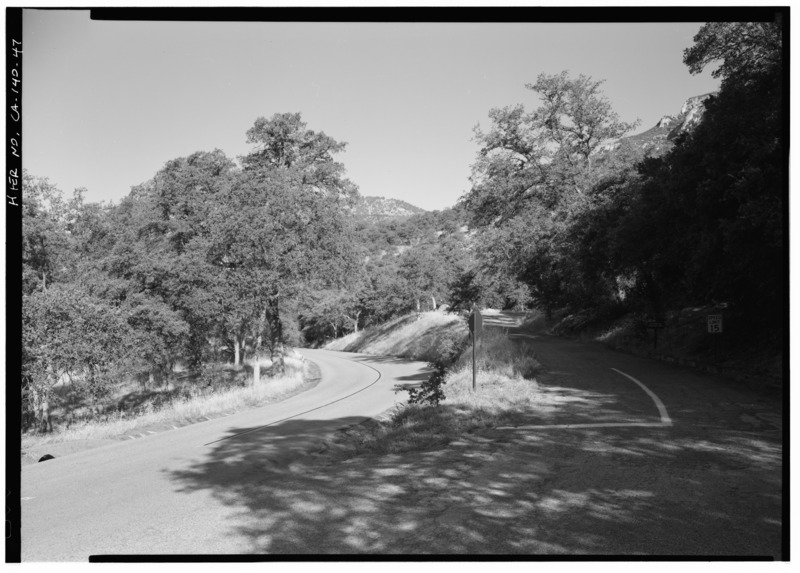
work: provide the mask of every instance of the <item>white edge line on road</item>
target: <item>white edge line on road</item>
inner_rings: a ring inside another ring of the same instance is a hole
[[[612,428],[635,427],[664,427],[672,424],[671,423],[657,422],[636,422],[624,423],[619,422],[615,423],[596,423],[574,424],[535,425],[513,426],[509,426],[497,427],[498,430],[535,430],[558,429],[571,429],[594,428]]]
[[[655,403],[660,413],[662,425],[673,425],[665,406],[658,396],[649,389],[641,382],[635,378],[615,368],[611,368],[611,369],[632,381],[642,388],[651,398]]]
[[[526,426],[509,426],[496,428],[501,430],[510,429],[561,429],[600,428],[623,427],[655,427],[672,426],[672,421],[668,414],[666,407],[656,394],[647,388],[643,383],[631,376],[615,368],[610,368],[629,379],[638,385],[651,397],[659,411],[661,419],[660,423],[599,423],[577,424],[538,425]],[[522,333],[508,335],[509,338],[516,337],[520,337],[533,339],[537,338],[536,336]]]

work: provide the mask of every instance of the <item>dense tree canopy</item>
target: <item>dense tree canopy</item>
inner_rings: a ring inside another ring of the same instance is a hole
[[[206,362],[229,356],[237,363],[269,351],[277,374],[282,370],[284,341],[294,339],[297,302],[320,289],[341,289],[357,267],[347,206],[358,195],[355,186],[344,178],[344,167],[332,157],[345,147],[325,134],[308,130],[298,114],[278,114],[270,120],[258,119],[247,135],[255,150],[242,159],[243,169],[218,149],[171,160],[149,181],[136,187],[116,206],[84,203],[81,189],[70,200],[46,180],[25,173],[24,232],[25,325],[24,336],[24,383],[31,396],[42,397],[64,375],[80,382],[88,394],[99,397],[113,385],[118,370],[134,376],[144,372],[153,383],[168,379],[176,362],[185,361],[190,368],[199,369]]]
[[[542,105],[529,114],[521,105],[490,111],[491,130],[475,130],[481,149],[473,168],[473,187],[462,201],[481,233],[480,260],[496,274],[514,277],[530,287],[534,304],[544,308],[592,308],[612,304],[660,316],[668,309],[690,304],[727,303],[736,312],[764,325],[774,325],[782,312],[786,173],[783,119],[782,23],[774,22],[705,24],[683,56],[692,74],[719,63],[714,75],[723,79],[720,92],[706,100],[704,118],[694,130],[681,135],[668,153],[655,157],[620,142],[605,147],[602,142],[620,137],[632,126],[621,123],[597,89],[601,85],[582,76],[573,81],[565,74],[540,77],[530,88],[540,94]]]
[[[557,75],[540,75],[535,83],[525,86],[539,95],[541,105],[530,113],[521,105],[490,110],[491,127],[487,133],[476,127],[476,138],[481,146],[473,171],[473,187],[463,199],[464,207],[471,213],[474,223],[482,229],[483,257],[490,268],[528,284],[535,302],[548,309],[564,306],[575,297],[582,298],[585,290],[578,262],[573,255],[569,232],[574,222],[589,206],[588,198],[591,188],[617,165],[612,161],[602,161],[601,146],[631,130],[635,125],[622,122],[600,90],[602,82],[583,76],[573,79],[565,72]]]
[[[684,62],[693,74],[700,73],[707,66],[713,63],[719,63],[719,67],[712,72],[713,77],[721,77],[727,82],[741,82],[746,83],[771,70],[778,70],[782,69],[783,33],[782,15],[776,13],[776,20],[769,22],[713,22],[705,24],[694,38],[694,45],[684,50]]]
[[[621,122],[600,90],[601,82],[582,75],[574,79],[563,73],[550,76],[541,73],[535,83],[525,86],[539,95],[541,106],[527,113],[522,105],[490,110],[491,129],[485,133],[478,126],[474,132],[481,148],[473,168],[473,187],[463,200],[477,222],[484,224],[513,217],[522,208],[534,203],[546,209],[569,213],[598,175],[596,165],[593,169],[593,155],[603,143],[621,136],[635,126]]]
[[[345,149],[346,143],[338,142],[324,133],[307,129],[307,124],[302,121],[300,113],[275,114],[270,120],[259,117],[247,133],[247,142],[254,145],[253,151],[241,159],[246,170],[276,171],[281,170],[292,173],[296,184],[330,194],[339,194],[350,197],[357,195],[357,187],[344,177],[345,169],[343,164],[335,160],[334,156]]]

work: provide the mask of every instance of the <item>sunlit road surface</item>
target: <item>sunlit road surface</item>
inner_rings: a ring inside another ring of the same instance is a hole
[[[302,350],[305,357],[319,364],[323,378],[315,388],[279,403],[136,440],[119,443],[24,467],[22,473],[22,561],[86,561],[90,555],[251,553],[250,537],[237,531],[248,518],[237,505],[212,489],[186,488],[184,478],[202,467],[203,476],[217,487],[234,491],[239,484],[263,475],[259,483],[267,503],[272,486],[265,470],[283,467],[321,447],[322,439],[337,429],[376,416],[408,398],[405,392],[395,394],[394,386],[423,378],[428,368],[420,362],[316,350]]]

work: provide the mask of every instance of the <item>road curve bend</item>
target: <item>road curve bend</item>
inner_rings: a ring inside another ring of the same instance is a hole
[[[91,555],[248,553],[253,550],[241,528],[246,527],[247,513],[236,497],[243,482],[251,483],[261,468],[290,463],[292,459],[320,445],[323,437],[340,428],[380,414],[406,399],[406,392],[395,393],[395,387],[427,377],[427,364],[402,359],[318,350],[302,349],[302,355],[320,366],[321,380],[315,388],[281,402],[132,441],[121,442],[24,467],[21,476],[21,548],[23,561],[86,561]],[[248,502],[253,503],[253,491],[248,489]],[[259,483],[266,493],[271,484]]]

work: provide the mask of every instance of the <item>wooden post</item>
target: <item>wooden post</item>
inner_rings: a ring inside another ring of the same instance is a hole
[[[472,387],[473,391],[476,391],[476,341],[476,337],[475,333],[472,333],[472,339],[473,344],[472,353],[472,362],[473,376]]]
[[[477,386],[476,379],[476,348],[478,337],[482,327],[482,317],[479,311],[475,305],[473,305],[473,309],[468,321],[468,325],[472,336],[473,348],[473,391],[476,391]]]

